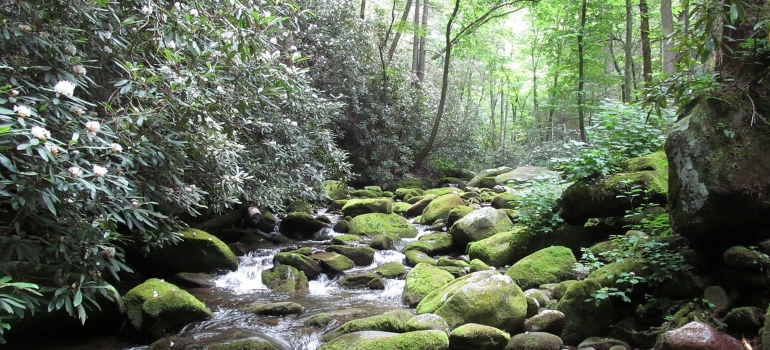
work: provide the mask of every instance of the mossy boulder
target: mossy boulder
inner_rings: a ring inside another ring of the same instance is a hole
[[[464,200],[458,195],[454,193],[449,193],[440,196],[429,203],[421,215],[421,223],[429,225],[434,223],[439,220],[446,222],[448,219],[449,214],[452,209],[465,204]]]
[[[377,191],[364,189],[354,189],[349,191],[352,198],[377,198],[381,197],[381,191]]]
[[[486,207],[474,211],[468,214],[454,224],[449,231],[453,238],[453,245],[455,249],[465,253],[468,243],[478,241],[492,236],[497,233],[514,230],[514,225],[508,216],[503,212],[493,208]]]
[[[770,268],[770,257],[766,254],[754,249],[743,246],[733,246],[724,251],[723,256],[723,260],[726,265],[733,268],[758,271]]]
[[[429,314],[424,314],[416,315],[409,319],[406,324],[406,331],[409,332],[427,330],[439,330],[449,334],[450,330],[448,325],[444,319],[437,315],[428,313]]]
[[[421,237],[416,241],[408,243],[401,251],[405,253],[412,250],[415,250],[423,252],[430,256],[433,256],[441,254],[446,254],[452,251],[452,235],[445,233],[430,233],[432,234],[425,235]]]
[[[436,259],[421,251],[417,250],[410,250],[405,252],[405,259],[407,266],[414,267],[420,263],[425,263],[433,265],[436,263]]]
[[[495,195],[491,202],[491,207],[498,209],[516,209],[519,205],[521,199],[521,195],[514,192],[505,192]]]
[[[158,249],[154,249],[141,261],[141,266],[145,266],[147,270],[161,277],[169,277],[181,272],[197,272],[210,273],[219,270],[235,271],[238,266],[238,260],[236,256],[225,243],[216,237],[202,230],[187,228],[181,232],[181,241],[176,244],[168,245]]]
[[[285,265],[280,265],[264,271],[262,273],[262,281],[267,287],[276,292],[284,292],[288,293],[299,292],[308,292],[309,283],[305,274],[293,266]]]
[[[393,213],[406,216],[406,214],[409,209],[412,205],[408,203],[404,202],[394,202],[393,209]]]
[[[303,200],[296,200],[290,204],[286,207],[286,211],[287,213],[296,212],[303,212],[309,214],[314,214],[313,208],[312,207],[307,201]]]
[[[617,288],[622,290],[633,287],[630,283],[626,282],[618,283],[619,274],[624,273],[634,274],[640,277],[647,277],[647,274],[644,268],[644,263],[642,259],[638,258],[629,258],[622,260],[609,263],[591,272],[588,277],[596,281],[603,287]]]
[[[506,273],[510,277],[523,289],[534,288],[547,283],[556,283],[576,278],[577,277],[573,269],[577,260],[569,248],[559,246],[555,246],[540,250],[523,258],[510,267]]]
[[[366,310],[358,308],[348,308],[344,309],[318,313],[305,320],[304,325],[309,327],[324,328],[334,322],[338,324],[342,321],[346,321],[352,318],[357,318],[365,316],[369,314]]]
[[[560,175],[556,172],[543,167],[531,166],[520,166],[508,172],[495,176],[495,183],[498,185],[518,185],[529,182],[538,181],[543,181],[556,179],[560,179]]]
[[[478,259],[472,259],[469,264],[470,273],[471,272],[484,271],[494,269],[482,261]]]
[[[432,265],[424,263],[418,263],[407,275],[403,293],[402,294],[402,301],[411,307],[416,307],[423,298],[431,292],[439,288],[444,286],[455,279],[453,275]]]
[[[427,206],[434,200],[439,197],[434,194],[427,194],[420,197],[416,202],[410,205],[408,209],[404,212],[406,217],[415,217],[421,215]],[[418,197],[411,197],[414,198],[418,198]]]
[[[438,257],[436,264],[436,266],[440,267],[444,266],[448,266],[464,268],[469,268],[469,263],[463,260],[446,257]]]
[[[461,205],[454,208],[450,211],[446,223],[447,227],[450,227],[456,222],[468,214],[469,214],[478,208],[473,207],[465,205]]]
[[[333,200],[346,199],[350,197],[350,194],[347,187],[344,182],[332,180],[328,180],[323,182],[323,187],[328,196]]]
[[[371,213],[393,214],[393,200],[389,198],[373,198],[371,199],[352,199],[347,201],[341,209],[345,216],[355,217],[359,215]]]
[[[279,252],[274,255],[273,262],[275,266],[282,265],[287,265],[292,266],[303,272],[308,279],[315,279],[322,271],[321,265],[316,261],[305,255],[293,252]]]
[[[497,328],[509,332],[519,331],[523,326],[527,308],[527,302],[522,291],[510,278],[492,270],[475,272],[456,279],[442,287],[435,290],[424,297],[417,307],[417,314],[430,313],[435,313],[446,320],[451,329],[469,323],[477,323]]]
[[[449,341],[446,333],[438,330],[425,330],[405,333],[398,333],[374,331],[364,331],[356,332],[344,335],[329,342],[320,347],[319,350],[392,350],[396,349],[401,350],[449,350]]]
[[[382,233],[372,237],[369,243],[369,246],[374,249],[381,250],[395,250],[396,244],[400,242],[401,238],[397,234],[391,233]]]
[[[402,200],[408,195],[413,197],[418,196],[422,196],[424,192],[424,190],[420,188],[399,188],[394,191],[394,197],[397,199]]]
[[[489,237],[473,242],[468,245],[469,259],[478,259],[489,265],[497,267],[501,267],[512,264],[527,255],[527,248],[531,237],[531,233],[527,228],[519,226],[510,231],[497,233]]]
[[[510,335],[502,330],[492,327],[484,325],[472,323],[468,323],[458,327],[450,332],[449,339],[451,349],[456,350],[476,350],[480,349],[491,350],[504,350],[510,340]]]
[[[455,194],[459,196],[463,193],[463,191],[455,187],[444,187],[440,188],[434,188],[424,191],[424,195],[430,195],[443,196],[447,194]]]
[[[309,256],[309,258],[320,263],[322,269],[326,274],[334,275],[355,267],[355,263],[350,259],[340,254],[333,252],[317,252]]]
[[[279,232],[287,237],[295,239],[307,239],[312,238],[315,233],[329,225],[313,217],[309,214],[304,212],[291,212],[282,219],[279,225]]]
[[[505,350],[561,350],[564,344],[562,340],[556,335],[544,332],[528,332],[514,335],[509,342]]]
[[[372,331],[393,332],[400,333],[406,331],[406,322],[414,315],[406,310],[395,310],[381,314],[348,321],[335,329],[323,335],[322,339],[327,342],[345,334],[362,331]]]
[[[174,284],[186,287],[195,288],[209,288],[217,286],[213,279],[212,275],[204,273],[191,273],[183,272],[177,274],[173,276],[172,280]]]
[[[586,338],[593,336],[606,334],[615,317],[615,310],[612,303],[609,299],[603,299],[597,300],[591,295],[603,287],[593,279],[586,279],[571,284],[557,305],[557,310],[561,312],[565,315],[565,323],[560,336],[566,345],[576,345]]]
[[[213,315],[203,303],[187,292],[172,284],[158,279],[153,278],[130,290],[123,299],[125,304],[130,325],[143,336],[151,340],[157,340],[170,333],[176,332],[189,323],[206,320]]]
[[[332,201],[327,208],[326,212],[340,212],[341,210],[344,206],[349,200],[350,199],[340,199]]]
[[[277,302],[273,303],[259,304],[248,307],[245,311],[251,313],[258,315],[276,316],[280,316],[294,314],[302,314],[304,311],[304,307],[298,303],[292,302]]]
[[[349,224],[349,234],[364,235],[374,235],[382,233],[393,233],[403,238],[411,238],[416,236],[418,232],[416,228],[405,218],[396,214],[372,213],[358,215],[354,217]]]
[[[348,234],[341,234],[343,235],[336,236],[332,238],[331,243],[334,245],[355,245],[359,243],[363,238],[362,237],[358,235]]]
[[[325,250],[328,251],[335,252],[345,256],[351,260],[357,265],[361,265],[366,266],[371,264],[374,260],[375,250],[369,247],[356,246],[332,245]]]
[[[385,285],[384,279],[393,279],[398,278],[406,274],[405,268],[401,263],[395,262],[390,262],[379,266],[372,270],[371,271],[351,274],[346,275],[339,283],[341,286],[350,288],[365,287],[372,289],[384,289]]]
[[[479,173],[475,176],[469,181],[468,180],[467,186],[472,187],[488,187],[490,188],[494,186],[495,182],[494,178],[499,175],[512,171],[513,169],[509,167],[504,166],[495,168],[485,170]],[[491,179],[492,186],[482,186],[485,185],[489,185],[489,181],[482,183],[483,179]]]

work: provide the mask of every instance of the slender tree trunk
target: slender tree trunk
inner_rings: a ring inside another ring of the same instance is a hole
[[[417,74],[418,79],[421,83],[424,81],[425,69],[426,40],[427,34],[426,36],[428,17],[428,4],[427,0],[423,0],[423,9],[422,13],[421,28],[420,26],[422,32],[420,36],[419,47],[418,67]]]
[[[587,142],[586,136],[584,118],[584,106],[585,102],[584,81],[585,77],[584,72],[584,45],[583,40],[585,30],[587,6],[586,0],[582,0],[579,32],[577,37],[578,45],[578,62],[579,66],[578,89],[578,112],[580,136],[582,142]]]
[[[643,61],[642,73],[645,86],[649,87],[652,82],[652,62],[650,40],[649,16],[647,0],[640,0],[639,3],[641,22],[640,26],[641,30],[642,57]]]
[[[415,10],[413,22],[414,29],[412,59],[412,71],[415,75],[418,71],[419,59],[419,52],[420,30],[420,0],[415,0]]]
[[[440,93],[440,98],[433,127],[428,141],[421,151],[415,156],[414,163],[415,168],[420,167],[432,150],[434,144],[436,139],[444,112],[447,96],[451,54],[452,48],[451,39],[452,25],[457,16],[461,0],[455,0],[454,8],[448,20],[445,32],[446,49],[444,58],[442,76],[442,81]]]
[[[630,102],[632,98],[633,76],[633,67],[632,44],[632,13],[631,0],[626,0],[626,27],[624,49],[625,56],[624,79],[624,102]]]
[[[360,17],[362,20],[365,19],[366,0],[361,0],[360,13]]]
[[[675,67],[676,53],[673,47],[673,42],[671,38],[674,30],[672,7],[671,0],[661,0],[661,23],[663,39],[662,40],[662,51],[663,73],[669,76],[673,75],[675,72]]]
[[[393,57],[397,48],[397,46],[401,36],[401,32],[397,31],[391,44],[388,53],[388,63],[392,62]],[[407,20],[412,4],[412,0],[407,0],[407,2],[401,16],[401,22],[405,22]]]

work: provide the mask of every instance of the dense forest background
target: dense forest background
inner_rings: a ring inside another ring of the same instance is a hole
[[[387,185],[408,176],[452,176],[460,171],[529,164],[563,170],[567,179],[605,175],[617,169],[624,159],[660,149],[671,124],[698,99],[728,91],[751,100],[757,122],[764,120],[766,93],[762,79],[766,74],[769,6],[763,1],[668,0],[538,1],[303,0],[119,1],[99,0],[1,1],[0,8],[0,271],[27,264],[48,266],[43,279],[19,282],[0,274],[0,326],[39,307],[49,310],[64,309],[84,320],[99,296],[120,299],[110,283],[130,268],[124,264],[123,245],[130,241],[149,249],[178,240],[177,230],[191,219],[226,213],[246,203],[277,211],[293,200],[325,201],[324,180],[338,180],[357,186],[366,184]]]

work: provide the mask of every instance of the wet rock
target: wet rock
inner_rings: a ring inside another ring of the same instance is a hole
[[[393,213],[393,200],[389,198],[377,198],[373,199],[352,199],[346,202],[344,206],[341,209],[345,216],[355,217],[359,215],[370,213],[380,213],[389,214]]]
[[[513,171],[513,169],[509,167],[502,166],[497,168],[487,169],[479,173],[469,181],[468,180],[467,186],[474,187],[485,187],[492,188],[496,184],[495,179],[496,176]],[[486,179],[492,179],[491,180],[484,181]],[[492,186],[483,186],[490,184]]]
[[[345,270],[355,267],[355,263],[348,258],[340,254],[332,252],[317,252],[309,256],[310,259],[314,260],[319,262],[321,267],[324,272],[328,274],[333,275],[340,273]]]
[[[465,261],[457,259],[453,259],[445,257],[438,257],[436,265],[440,267],[443,266],[450,266],[464,268],[469,268],[469,264]]]
[[[362,239],[362,237],[357,235],[348,234],[344,234],[342,235],[336,236],[332,238],[331,243],[334,245],[355,245],[359,243]]]
[[[280,316],[294,314],[302,314],[304,311],[304,307],[298,303],[292,302],[277,302],[275,303],[260,304],[249,307],[244,311],[259,315],[276,316]]]
[[[315,279],[322,271],[321,265],[316,261],[302,254],[290,252],[282,252],[275,254],[273,261],[275,266],[282,265],[287,265],[292,266],[303,272],[308,279]]]
[[[565,247],[555,246],[540,250],[523,258],[517,262],[507,270],[506,274],[512,278],[521,288],[526,289],[532,288],[547,283],[556,283],[575,278],[574,266],[577,261],[571,250]]]
[[[714,311],[715,313],[719,313],[728,309],[732,303],[726,291],[720,286],[708,286],[704,291],[704,297],[709,303],[713,305]]]
[[[349,234],[372,236],[381,233],[392,233],[404,238],[412,238],[416,236],[418,232],[416,228],[405,218],[396,214],[370,213],[358,215],[349,222]]]
[[[345,334],[362,331],[370,331],[393,332],[400,333],[406,331],[406,322],[414,315],[410,312],[405,310],[395,310],[381,314],[353,320],[346,322],[339,327],[323,335],[322,339],[327,342],[332,340]]]
[[[449,341],[446,333],[435,330],[427,330],[404,333],[402,334],[397,333],[373,331],[364,331],[356,332],[344,335],[325,344],[318,349],[320,350],[356,350],[379,349],[420,350],[449,350]]]
[[[418,216],[422,214],[425,209],[434,199],[438,198],[438,196],[434,194],[427,195],[421,195],[421,198],[415,203],[410,205],[408,209],[405,212],[405,216],[410,218]]]
[[[405,251],[405,258],[407,266],[414,267],[420,263],[425,263],[433,265],[437,264],[436,263],[436,259],[430,256],[423,252],[416,250]]]
[[[309,214],[314,214],[313,208],[312,207],[307,201],[303,200],[295,200],[295,201],[291,203],[287,206],[285,211],[288,213],[297,212],[303,212]]]
[[[735,332],[756,334],[765,321],[765,314],[763,310],[756,307],[740,307],[731,310],[725,315],[724,320],[730,330],[731,331]]]
[[[496,209],[487,207],[476,210],[460,219],[450,228],[449,232],[453,238],[453,245],[456,250],[464,252],[468,243],[478,241],[491,236],[497,233],[511,231],[514,226],[507,214]]]
[[[444,318],[452,329],[467,323],[478,323],[511,332],[522,328],[526,313],[526,300],[521,290],[510,278],[495,271],[480,271],[463,276],[428,294],[417,306],[417,314],[434,313]]]
[[[412,206],[408,203],[398,201],[400,202],[395,202],[393,206],[393,213],[408,217],[407,213],[408,209]]]
[[[544,310],[524,321],[524,330],[528,332],[545,332],[555,334],[561,334],[565,323],[565,314],[557,310]]]
[[[405,253],[412,250],[415,250],[423,252],[430,256],[433,256],[441,254],[446,254],[452,251],[452,235],[445,233],[433,233],[420,237],[417,241],[408,243],[401,251]]]
[[[429,203],[425,208],[421,216],[421,223],[429,225],[439,221],[446,222],[451,210],[459,206],[465,205],[464,200],[457,194],[453,193],[449,193],[440,196]],[[455,188],[454,191],[459,191]]]
[[[307,239],[312,238],[315,233],[324,228],[327,227],[327,224],[314,218],[309,214],[302,212],[292,212],[282,219],[279,225],[279,232],[287,237],[295,239]]]
[[[152,250],[138,262],[141,267],[155,275],[163,277],[169,277],[181,272],[208,273],[223,270],[235,271],[238,266],[238,259],[226,244],[214,236],[204,231],[189,228],[182,231],[181,241],[175,244]]]
[[[371,248],[379,250],[395,250],[396,243],[400,242],[401,238],[397,235],[393,233],[384,233],[373,236],[369,244]]]
[[[517,194],[513,192],[506,192],[498,194],[494,197],[491,203],[491,207],[498,209],[516,209],[521,198],[521,195]]]
[[[129,291],[123,299],[125,304],[130,325],[143,337],[152,340],[161,339],[164,335],[178,331],[187,324],[198,321],[202,321],[210,318],[212,314],[203,303],[187,292],[172,284],[158,279],[150,279]]]
[[[472,259],[469,265],[470,271],[471,272],[490,270],[494,269],[482,261],[478,259]]]
[[[468,274],[468,269],[463,267],[457,266],[438,266],[436,267],[440,269],[450,273],[456,277],[460,277],[464,276]]]
[[[406,331],[408,332],[424,330],[439,330],[449,334],[450,330],[449,327],[444,319],[437,315],[428,313],[429,314],[422,314],[414,316],[407,321],[406,326]]]
[[[201,287],[206,288],[211,288],[216,286],[211,275],[204,273],[190,273],[182,272],[174,275],[173,280],[177,285],[193,288]]]
[[[626,342],[619,340],[610,338],[600,337],[589,337],[583,341],[578,345],[578,349],[593,350],[631,350],[632,348]]]
[[[593,303],[594,299],[591,294],[602,288],[597,281],[590,279],[580,281],[576,282],[569,286],[564,295],[557,305],[557,310],[561,311],[565,316],[565,324],[560,336],[565,343],[569,345],[574,345],[586,338],[598,334],[606,334],[612,321],[615,316],[615,312],[612,302],[608,299],[603,299]]]
[[[206,339],[201,339],[197,337],[180,335],[176,335],[156,341],[149,346],[148,350],[188,349],[225,350],[283,350],[284,348],[273,341],[262,337],[252,336],[247,339],[237,339],[239,340],[228,339],[226,343],[219,343],[211,344],[212,340]]]
[[[664,334],[660,335],[655,345],[655,350],[689,350],[693,349],[704,350],[745,350],[738,340],[724,333],[718,331],[706,323],[696,321],[691,322],[680,328],[665,332]]]
[[[358,308],[350,308],[348,309],[336,310],[328,312],[322,312],[314,315],[305,320],[304,325],[319,328],[325,328],[328,326],[334,326],[339,325],[341,321],[345,321],[354,318],[362,317],[368,314],[366,310]]]
[[[532,235],[528,229],[522,226],[518,226],[509,231],[497,233],[489,237],[473,242],[469,243],[468,247],[469,259],[478,259],[492,266],[499,267],[510,265],[526,256],[528,243]]]
[[[280,292],[307,292],[309,283],[305,274],[292,266],[286,265],[280,265],[264,271],[262,273],[262,279],[264,284],[273,291]]]
[[[767,254],[741,246],[734,246],[724,251],[723,255],[723,259],[726,265],[734,268],[758,271],[770,267],[770,258]]]
[[[350,274],[346,275],[339,281],[339,285],[345,288],[368,288],[374,290],[385,290],[385,282],[382,277],[370,272],[365,273]]]
[[[374,260],[375,250],[369,247],[356,247],[337,245],[332,245],[325,250],[328,251],[335,252],[347,257],[351,260],[357,265],[363,266],[367,266],[373,263]]]
[[[477,209],[473,207],[465,205],[461,205],[456,207],[450,211],[446,223],[446,227],[451,227],[452,225],[463,217]],[[472,198],[466,198],[469,196],[461,196],[466,201],[478,203],[482,201],[478,194],[469,191],[466,195],[474,194],[476,196]]]
[[[564,342],[557,336],[553,334],[542,332],[530,332],[526,333],[523,333],[513,336],[504,350],[561,350]]]
[[[450,333],[449,338],[450,347],[454,350],[476,350],[480,349],[493,350],[503,350],[510,340],[509,334],[499,329],[484,325],[472,323],[467,323],[456,328]]]
[[[407,274],[402,298],[403,302],[412,307],[416,307],[423,298],[431,292],[447,284],[455,279],[454,275],[429,264],[419,263]]]

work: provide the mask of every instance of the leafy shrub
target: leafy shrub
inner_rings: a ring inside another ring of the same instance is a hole
[[[132,240],[149,248],[175,242],[183,220],[207,211],[222,212],[243,201],[276,208],[296,198],[312,200],[323,198],[322,180],[350,178],[347,154],[335,146],[329,122],[338,115],[340,105],[321,97],[307,76],[307,57],[292,44],[299,25],[313,20],[308,14],[289,4],[274,0],[206,2],[57,0],[0,3],[0,109],[0,242],[0,270],[7,272],[7,262],[18,261],[49,265],[58,276],[52,280],[48,310],[64,309],[84,320],[98,293],[112,299],[120,298],[105,279],[127,269],[120,243]],[[22,317],[15,309],[7,312]]]
[[[532,233],[546,233],[551,232],[564,222],[555,210],[558,201],[567,184],[564,181],[551,178],[530,180],[523,185],[518,185],[516,193],[520,196],[517,207],[519,212],[518,219],[518,223],[530,228]]]

